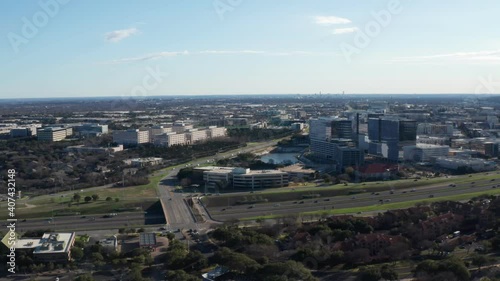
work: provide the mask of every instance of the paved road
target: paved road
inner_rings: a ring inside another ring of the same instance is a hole
[[[159,182],[158,189],[161,202],[164,209],[167,227],[171,229],[196,229],[200,231],[208,230],[210,227],[210,222],[196,222],[191,212],[184,199],[187,194],[175,192],[175,186],[179,185],[176,176],[180,168],[175,168],[168,172],[168,174]],[[216,162],[217,159],[228,157],[237,153],[243,153],[261,150],[273,146],[277,144],[277,141],[271,141],[248,147],[245,147],[216,155],[195,160],[188,163],[184,164],[185,167],[190,166],[195,166],[199,164],[212,163]]]
[[[323,197],[316,199],[309,199],[267,203],[254,204],[252,209],[250,205],[233,206],[227,207],[207,207],[213,219],[221,221],[226,221],[232,219],[238,219],[266,215],[282,215],[312,211],[327,210],[334,208],[338,209],[369,206],[380,205],[380,211],[384,209],[383,205],[380,200],[386,203],[393,203],[416,200],[422,200],[429,199],[431,195],[435,198],[453,195],[491,190],[494,186],[500,189],[500,175],[495,181],[487,180],[476,181],[472,184],[472,180],[466,183],[458,184],[454,187],[449,186],[450,183],[434,185],[430,187],[421,187],[396,190],[392,195],[389,191],[379,192],[379,196],[371,193],[363,193],[350,196]]]
[[[16,223],[16,231],[19,232],[30,230],[45,229],[52,229],[56,231],[69,231],[97,229],[114,229],[131,227],[132,226],[145,225],[145,214],[141,212],[136,212],[132,213],[121,213],[114,217],[108,218],[103,218],[104,214],[99,215],[73,216],[55,217],[49,222],[48,218],[40,219],[27,219],[26,221],[20,220]],[[152,218],[148,216],[148,220]]]

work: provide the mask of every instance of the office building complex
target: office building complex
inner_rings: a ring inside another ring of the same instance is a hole
[[[93,137],[100,136],[100,135],[108,133],[108,125],[92,124],[84,124],[82,125],[73,127],[75,135],[79,136],[80,137]]]
[[[400,147],[407,145],[412,145],[416,144],[416,136],[417,126],[416,122],[417,121],[392,117],[380,117],[376,118],[369,118],[368,123],[368,136],[369,140],[368,153],[377,156],[393,161],[398,161]]]
[[[181,133],[179,134],[174,132],[170,132],[165,134],[160,135],[156,135],[153,143],[158,146],[165,146],[169,147],[175,145],[182,145],[186,144],[186,134]]]
[[[337,171],[342,171],[343,168],[350,166],[358,166],[363,164],[364,160],[364,153],[356,145],[356,141],[353,140],[353,122],[350,120],[338,118],[321,118],[319,119],[314,119],[310,121],[310,148],[313,155],[318,160],[334,164]]]
[[[137,145],[150,142],[149,141],[149,131],[142,131],[138,129],[131,129],[127,130],[113,131],[113,141],[119,144],[128,145]]]
[[[73,132],[72,128],[54,127],[44,127],[46,128],[41,128],[37,129],[37,137],[39,141],[47,141],[52,142],[64,140],[66,137],[70,136],[74,133]]]

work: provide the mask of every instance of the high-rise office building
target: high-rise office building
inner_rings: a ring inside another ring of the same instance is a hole
[[[382,157],[392,161],[398,161],[400,148],[404,145],[411,145],[416,143],[416,138],[417,126],[416,121],[412,120],[392,117],[380,117],[376,118],[369,118],[368,123],[368,128],[369,146],[368,153]]]
[[[314,119],[310,121],[310,149],[314,156],[319,160],[335,164],[336,170],[341,172],[345,167],[352,166],[358,166],[363,164],[364,160],[364,155],[363,151],[356,147],[356,143],[353,139],[353,121],[341,118],[324,118]]]

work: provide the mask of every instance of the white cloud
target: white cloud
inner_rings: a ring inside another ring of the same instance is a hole
[[[168,57],[172,57],[180,55],[188,55],[189,53],[186,49],[185,51],[177,52],[163,52],[148,54],[143,56],[127,58],[120,59],[107,62],[107,63],[111,64],[128,63],[134,62],[145,61],[163,58]]]
[[[422,56],[398,57],[394,58],[392,62],[411,62],[434,61],[471,61],[496,62],[500,61],[500,50],[489,50],[485,51],[465,52],[460,52],[441,54]]]
[[[264,51],[246,50],[233,51],[227,50],[207,50],[198,52],[200,54],[262,54],[266,53]]]
[[[252,50],[209,50],[190,52],[186,50],[184,51],[169,51],[154,53],[136,57],[125,58],[104,62],[106,64],[112,64],[129,63],[152,60],[157,59],[168,57],[173,57],[181,55],[248,55],[252,55],[275,56],[335,56],[340,54],[333,52],[319,52],[297,51],[291,51],[275,52]]]
[[[117,30],[110,32],[106,33],[105,37],[106,41],[111,42],[118,42],[126,38],[138,33],[140,31],[136,28],[131,28],[127,29]]]
[[[330,25],[343,24],[347,24],[351,23],[351,20],[344,18],[333,16],[315,16],[314,19],[313,19],[316,24],[323,25]]]
[[[350,27],[348,28],[342,28],[334,29],[333,34],[337,35],[342,34],[354,33],[354,32],[358,31],[358,28],[356,27]]]

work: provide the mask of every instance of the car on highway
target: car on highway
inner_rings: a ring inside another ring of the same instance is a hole
[[[391,189],[390,194],[394,194],[394,191],[392,190]]]
[[[252,205],[248,207],[250,209],[255,208],[255,205]]]
[[[429,198],[433,198],[434,196],[435,195],[431,194],[430,193]]]
[[[278,203],[279,204],[274,204],[274,207],[278,207],[282,206]]]
[[[326,199],[323,200],[325,201],[330,201],[330,199],[328,198]]]
[[[385,199],[385,202],[391,202],[391,199]]]
[[[356,196],[354,196],[350,198],[353,200],[356,199]]]
[[[300,201],[299,204],[304,204],[304,201]]]

